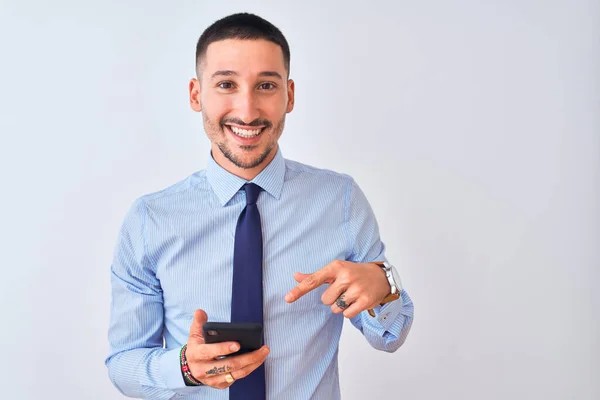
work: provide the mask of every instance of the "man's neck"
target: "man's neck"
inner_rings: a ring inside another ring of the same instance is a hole
[[[262,163],[255,167],[250,169],[240,168],[223,155],[219,149],[212,148],[211,154],[215,162],[224,169],[230,173],[247,181],[250,181],[266,168],[275,157],[278,150],[278,144],[271,151],[269,155],[264,159]]]

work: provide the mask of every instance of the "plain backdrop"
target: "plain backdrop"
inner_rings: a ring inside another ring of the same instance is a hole
[[[598,286],[600,255],[600,1],[576,0],[299,2],[269,1],[0,1],[0,222],[1,258],[0,399],[122,399],[108,379],[105,365],[110,294],[109,269],[118,229],[130,204],[140,195],[162,189],[205,167],[209,149],[200,116],[188,107],[187,83],[194,73],[194,46],[202,30],[215,20],[233,12],[252,11],[270,20],[288,37],[292,53],[291,75],[297,83],[296,108],[289,116],[280,144],[285,157],[352,175],[365,192],[377,216],[389,259],[396,265],[415,304],[415,321],[405,345],[394,355],[375,351],[349,322],[345,325],[339,360],[343,399],[599,399],[600,335]]]

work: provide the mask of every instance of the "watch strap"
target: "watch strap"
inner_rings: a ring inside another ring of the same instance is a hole
[[[387,303],[397,300],[400,298],[400,294],[398,293],[393,293],[395,294],[390,293],[384,298],[380,304],[382,306]],[[371,317],[375,317],[375,313],[373,309],[369,309],[368,312]]]
[[[397,290],[396,293],[390,293],[384,298],[380,304],[380,306],[382,306],[387,303],[397,300],[400,298],[400,294]],[[386,266],[381,262],[373,262],[377,265],[385,272]],[[368,312],[371,317],[375,317],[375,313],[373,309],[369,309]]]

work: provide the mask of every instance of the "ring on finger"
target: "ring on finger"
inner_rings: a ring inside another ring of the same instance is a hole
[[[232,384],[236,380],[230,372],[225,374],[225,379],[228,384]]]
[[[349,307],[349,305],[346,301],[345,297],[345,293],[343,293],[336,299],[335,303],[340,309],[344,310]]]

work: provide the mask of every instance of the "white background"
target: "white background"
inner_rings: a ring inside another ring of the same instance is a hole
[[[292,74],[297,86],[296,109],[289,116],[281,144],[285,157],[352,175],[363,188],[377,215],[390,260],[396,264],[415,303],[416,317],[407,342],[396,354],[377,353],[349,323],[345,328],[339,357],[343,399],[599,399],[600,335],[598,286],[600,259],[600,5],[598,1],[466,1],[335,2],[131,1],[5,1],[0,1],[0,238],[2,245],[0,398],[5,399],[121,399],[108,378],[104,363],[110,297],[109,268],[118,230],[127,209],[137,196],[164,188],[205,167],[209,146],[199,115],[188,107],[187,83],[194,73],[195,44],[202,30],[218,18],[237,11],[253,11],[275,23],[289,39],[292,53]]]

